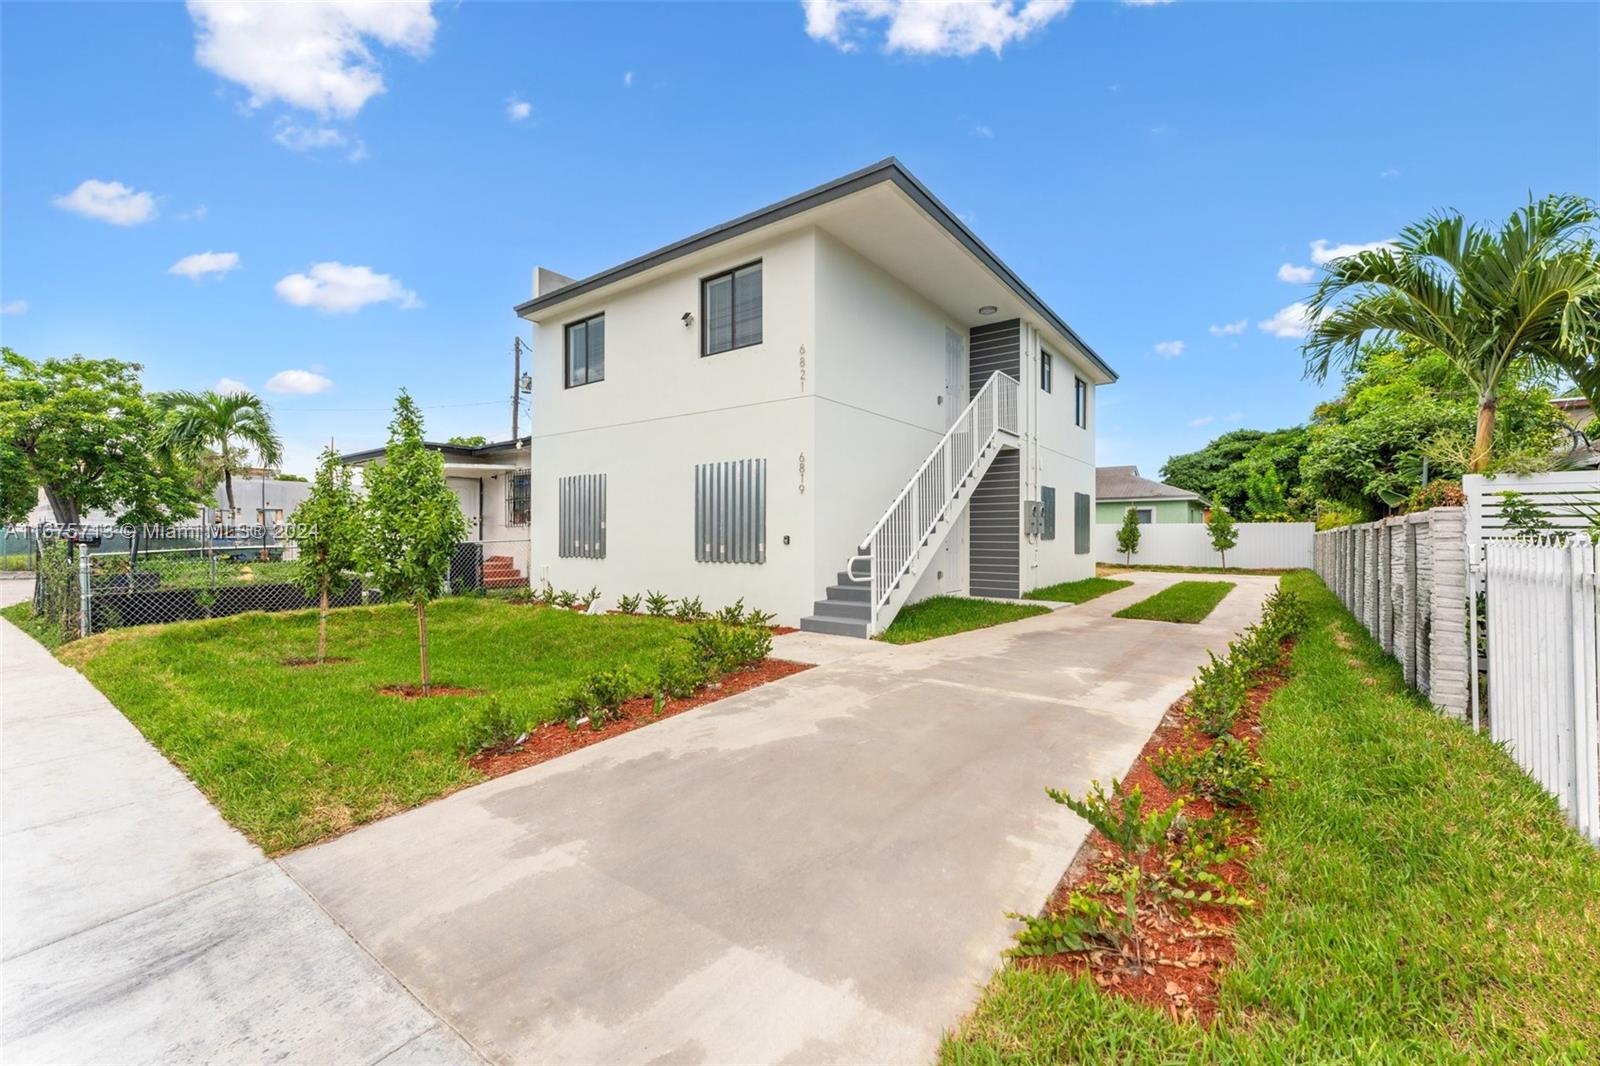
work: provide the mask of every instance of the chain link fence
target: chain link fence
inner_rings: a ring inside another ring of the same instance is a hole
[[[38,569],[34,600],[35,615],[49,618],[67,639],[123,627],[226,617],[252,611],[289,611],[315,607],[319,601],[304,588],[294,546],[226,543],[167,549],[104,551],[55,541],[36,554]],[[527,541],[464,542],[455,547],[444,595],[471,595],[526,588]],[[330,600],[330,607],[344,607],[383,602],[369,581],[358,577]]]

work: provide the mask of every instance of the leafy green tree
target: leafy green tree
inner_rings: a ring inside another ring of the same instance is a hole
[[[1226,570],[1226,551],[1237,546],[1238,535],[1233,518],[1219,500],[1213,500],[1210,514],[1206,523],[1212,547],[1221,554],[1222,566]]]
[[[447,438],[446,444],[464,447],[476,448],[485,446],[488,442],[486,437],[482,435],[462,436],[458,435]]]
[[[308,594],[319,598],[318,664],[325,662],[330,594],[338,594],[347,589],[360,565],[362,507],[353,485],[353,475],[331,444],[321,454],[318,468],[308,496],[293,512],[291,523],[295,526],[302,584]]]
[[[1160,469],[1159,476],[1161,481],[1189,491],[1208,499],[1216,494],[1219,482],[1230,467],[1242,461],[1268,434],[1261,430],[1239,429],[1222,434],[1198,451],[1172,456]]]
[[[1127,508],[1116,538],[1118,550],[1124,554],[1127,563],[1131,565],[1131,556],[1138,551],[1141,535],[1141,531],[1135,508]]]
[[[1424,460],[1431,478],[1459,478],[1470,466],[1477,411],[1476,390],[1449,358],[1414,342],[1399,344],[1381,340],[1364,346],[1347,372],[1342,395],[1315,408],[1301,465],[1302,495],[1316,502],[1320,511],[1341,511],[1349,521],[1378,517],[1422,487]],[[1549,390],[1525,384],[1515,375],[1501,382],[1496,433],[1498,454],[1508,462],[1518,456],[1549,456],[1563,441],[1562,416],[1549,402]]]
[[[1250,465],[1245,485],[1245,492],[1247,500],[1247,517],[1253,521],[1287,521],[1289,508],[1282,479],[1273,464],[1265,462],[1255,462]]]
[[[164,449],[161,414],[141,387],[138,364],[106,359],[82,358],[31,360],[9,348],[0,348],[0,461],[4,462],[1,521],[24,521],[42,488],[57,522],[77,526],[89,510],[105,510],[119,523],[164,523],[195,515],[200,502],[192,469]]]
[[[417,614],[422,693],[431,694],[431,683],[426,614],[427,603],[442,593],[455,548],[468,533],[457,497],[446,482],[442,455],[425,447],[422,419],[415,403],[403,389],[398,396],[383,459],[366,467],[364,478],[366,492],[362,559],[384,597],[413,604]]]
[[[1297,426],[1273,431],[1242,429],[1223,434],[1198,451],[1171,457],[1161,469],[1161,480],[1209,499],[1220,498],[1232,512],[1257,516],[1250,497],[1251,480],[1261,481],[1269,467],[1281,490],[1282,504],[1273,509],[1275,521],[1298,509],[1296,501],[1301,489],[1300,462],[1308,441],[1307,429]]]
[[[1335,365],[1353,366],[1364,342],[1378,336],[1404,336],[1443,354],[1476,393],[1476,419],[1470,463],[1473,472],[1487,471],[1495,445],[1495,424],[1503,386],[1520,372],[1569,375],[1591,402],[1600,405],[1600,362],[1594,355],[1600,335],[1600,260],[1593,233],[1600,216],[1591,200],[1568,195],[1532,200],[1494,231],[1465,221],[1459,213],[1438,213],[1404,229],[1393,247],[1373,249],[1331,261],[1308,306],[1312,325],[1303,348],[1308,375],[1322,381]]]
[[[209,390],[202,392],[178,391],[159,394],[155,399],[166,415],[165,433],[168,444],[178,455],[197,464],[205,457],[220,472],[230,513],[236,509],[233,487],[233,473],[243,465],[243,457],[253,450],[263,466],[272,467],[282,462],[282,447],[265,404],[258,396],[244,391],[224,393]]]

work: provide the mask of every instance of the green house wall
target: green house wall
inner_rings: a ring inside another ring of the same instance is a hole
[[[1180,500],[1161,500],[1157,501],[1096,501],[1096,524],[1111,524],[1120,525],[1128,507],[1152,508],[1154,512],[1153,519],[1156,524],[1198,523],[1204,520],[1204,505],[1198,501]]]

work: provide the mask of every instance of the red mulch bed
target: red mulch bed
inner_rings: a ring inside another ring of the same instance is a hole
[[[620,717],[597,731],[586,726],[570,728],[563,722],[550,722],[539,727],[521,744],[509,749],[492,749],[473,756],[468,760],[469,765],[488,777],[495,777],[532,766],[632,730],[808,669],[812,664],[767,658],[753,668],[724,677],[719,684],[704,687],[691,698],[668,699],[659,715],[655,714],[653,696],[632,699],[623,704]]]
[[[1142,902],[1139,921],[1140,959],[1135,964],[1114,948],[1018,959],[1017,966],[1085,974],[1106,994],[1115,995],[1166,1011],[1173,1019],[1208,1024],[1216,1017],[1220,973],[1235,957],[1233,934],[1241,913],[1238,907],[1196,905],[1188,914]],[[1209,746],[1211,739],[1189,726],[1186,697],[1172,705],[1122,781],[1126,789],[1136,785],[1143,791],[1146,812],[1162,810],[1180,798],[1155,775],[1148,761],[1163,748],[1200,750]],[[1104,892],[1102,874],[1124,860],[1122,851],[1096,830],[1092,832],[1053,892],[1043,912],[1057,911],[1075,890],[1121,905],[1120,899]],[[1241,850],[1241,857],[1211,870],[1259,905],[1262,889],[1253,882],[1244,863],[1256,841],[1257,821],[1247,808],[1226,808],[1238,828],[1228,845]],[[1260,708],[1287,679],[1282,665],[1268,680],[1252,689],[1231,732],[1256,752],[1260,741]],[[1184,813],[1191,821],[1212,815],[1218,808],[1206,799],[1185,795]]]
[[[410,700],[425,698],[420,684],[387,685],[378,690],[381,695],[398,697]],[[474,696],[483,694],[483,690],[441,685],[431,685],[426,698],[445,696]]]

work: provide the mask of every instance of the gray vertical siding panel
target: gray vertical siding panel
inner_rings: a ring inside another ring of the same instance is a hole
[[[606,497],[605,492],[606,474],[565,476],[558,479],[558,553],[559,557],[605,558]]]
[[[702,562],[764,563],[766,559],[766,490],[767,462],[764,458],[697,464],[695,472],[695,559]]]

